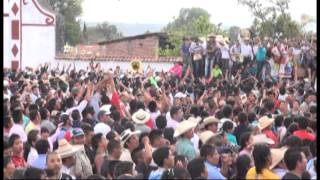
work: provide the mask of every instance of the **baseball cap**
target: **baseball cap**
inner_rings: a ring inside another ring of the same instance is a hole
[[[84,135],[84,133],[82,129],[80,128],[74,128],[72,132],[72,136],[75,137],[79,136]]]

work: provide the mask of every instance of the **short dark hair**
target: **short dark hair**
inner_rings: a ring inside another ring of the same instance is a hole
[[[108,174],[112,176],[110,177],[114,177],[114,174],[113,174],[115,166],[120,162],[122,161],[116,160],[110,160],[112,161],[105,159],[103,163],[102,164],[100,174],[101,174],[106,177],[107,177]]]
[[[284,117],[281,115],[279,115],[275,117],[275,126],[278,127],[282,126],[282,125],[284,121]]]
[[[287,150],[284,155],[284,161],[288,169],[289,170],[291,171],[295,169],[298,161],[302,161],[302,157],[300,149],[296,148],[291,148]]]
[[[99,134],[95,134],[92,138],[91,140],[92,144],[92,148],[95,150],[98,149],[99,143],[100,142],[103,135],[102,133],[97,133]]]
[[[177,113],[180,109],[181,108],[177,106],[173,106],[170,110],[170,116],[173,117],[173,115]]]
[[[81,118],[80,113],[78,109],[76,109],[72,111],[71,116],[73,120],[80,120]]]
[[[247,114],[241,111],[241,112],[238,113],[238,121],[242,124],[248,121],[248,117]]]
[[[20,139],[20,136],[18,134],[14,134],[14,132],[9,138],[8,143],[9,147],[13,147],[14,143],[17,139]]]
[[[112,154],[114,150],[115,149],[119,147],[121,147],[121,145],[119,141],[115,140],[110,140],[107,146],[107,150],[108,154]]]
[[[157,105],[155,101],[150,101],[148,104],[148,108],[150,111],[151,112],[155,112],[157,108]]]
[[[205,159],[209,156],[213,154],[215,151],[216,150],[214,146],[209,144],[205,144],[201,147],[200,152],[200,156]]]
[[[223,116],[223,117],[228,118],[232,115],[232,107],[229,105],[225,105],[222,110]]]
[[[279,93],[280,95],[284,95],[286,92],[286,90],[284,86],[283,86],[279,88]]]
[[[85,134],[87,134],[94,131],[93,127],[89,124],[87,123],[82,123],[81,126],[82,131],[83,130]]]
[[[302,116],[301,115],[298,119],[298,124],[300,129],[306,129],[308,126],[308,119],[306,117]]]
[[[273,101],[274,100],[267,99],[264,104],[264,108],[268,111],[272,111],[273,110],[275,105]]]
[[[286,117],[284,120],[284,125],[287,129],[289,126],[293,121],[291,117]]]
[[[205,166],[204,159],[200,158],[196,159],[194,159],[189,162],[187,166],[187,168],[190,174],[192,179],[196,178],[201,176],[201,173],[205,172],[205,168],[206,168]]]
[[[272,155],[271,154],[270,148],[265,144],[256,144],[254,147],[252,154],[254,161],[254,162],[256,169],[257,174],[258,174],[262,173],[262,169],[266,166],[268,156]]]
[[[244,149],[246,147],[246,143],[248,142],[250,137],[252,133],[250,132],[244,132],[244,133],[240,135],[240,139],[239,144],[240,146],[240,150]]]
[[[161,177],[161,179],[191,179],[190,176],[189,172],[184,168],[180,168],[176,167],[174,168],[169,169],[165,171],[164,171]]]
[[[309,110],[310,108],[310,113],[314,114],[315,113],[317,112],[317,106],[315,105],[314,105],[310,106]]]
[[[38,114],[38,110],[33,110],[29,112],[30,119],[31,121],[35,120]]]
[[[164,163],[164,160],[168,158],[170,153],[170,151],[169,147],[165,146],[163,147],[161,147],[155,150],[152,154],[152,156],[154,161],[159,167],[163,167]]]
[[[46,172],[44,170],[37,168],[33,167],[29,167],[25,170],[24,175],[24,177],[27,179],[41,179],[41,175],[46,175]]]
[[[92,180],[90,179],[95,180],[103,180],[107,179],[103,176],[99,174],[93,174],[85,178]]]
[[[40,116],[42,120],[44,120],[48,118],[48,115],[47,117],[48,113],[48,109],[47,109],[43,107],[42,106],[39,110]]]
[[[13,110],[12,112],[12,116],[14,123],[18,124],[22,122],[21,121],[23,120],[23,115],[22,110]]]
[[[222,129],[226,132],[231,129],[233,129],[233,123],[229,121],[225,121],[223,124]]]
[[[151,130],[148,137],[149,137],[151,145],[154,145],[156,139],[161,138],[162,134],[163,134],[161,130],[158,130],[155,129]]]
[[[114,172],[114,176],[115,178],[120,176],[121,175],[128,173],[130,173],[131,175],[133,168],[133,163],[128,161],[121,161],[123,162],[119,162],[115,167]]]
[[[50,133],[49,129],[46,127],[41,127],[40,133],[42,134],[43,133]]]
[[[249,170],[251,161],[250,157],[247,155],[246,154],[242,155],[238,156],[238,157],[235,164],[236,166],[236,174],[235,178],[238,179],[245,179],[247,171]]]
[[[173,135],[174,135],[174,130],[171,126],[170,128],[165,128],[163,132],[165,138],[170,141],[170,144],[174,144],[176,141],[176,140]]]
[[[174,163],[175,165],[178,161],[185,162],[186,162],[187,158],[185,155],[176,155],[174,158]]]
[[[131,154],[132,161],[137,165],[139,163],[138,160],[139,160],[139,156],[141,155],[143,148],[143,147],[139,145],[139,146],[132,151]]]
[[[159,115],[155,120],[157,128],[160,129],[164,129],[167,125],[167,121],[165,116],[161,115]]]
[[[50,145],[48,141],[44,139],[41,139],[37,141],[35,145],[35,149],[37,150],[38,154],[45,154],[49,151]]]

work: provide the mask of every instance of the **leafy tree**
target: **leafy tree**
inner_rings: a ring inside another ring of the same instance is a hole
[[[82,11],[82,7],[81,5],[83,0],[67,0],[69,1],[61,0],[48,0],[48,4],[50,5],[51,9],[55,11],[58,16],[58,21],[64,23],[59,23],[57,24],[57,28],[61,30],[61,34],[57,35],[56,37],[58,41],[57,43],[60,44],[65,44],[65,42],[67,42],[71,45],[75,45],[79,43],[81,40],[81,30],[79,16],[81,15]],[[63,47],[59,47],[57,50],[59,51],[63,49]],[[64,42],[59,42],[62,41]]]
[[[198,36],[196,37],[204,36],[206,37],[209,33],[218,32],[219,30],[216,26],[210,22],[210,15],[205,9],[198,8],[192,7],[194,8],[183,8],[181,9],[177,18],[174,18],[174,21],[168,24],[162,31],[166,32],[169,36],[168,41],[175,48],[160,48],[159,54],[165,56],[179,56],[180,48],[182,41],[183,36]],[[220,31],[226,33],[221,30]]]
[[[291,18],[288,12],[290,0],[263,0],[265,1],[257,0],[238,0],[239,4],[243,5],[248,7],[252,14],[255,18],[252,25],[250,29],[252,35],[255,36],[265,37],[266,36],[273,38],[289,38],[297,36],[301,33],[301,28],[299,24],[293,20]]]
[[[86,23],[84,22],[82,33],[82,38],[81,39],[82,43],[87,44],[88,44],[88,33]]]

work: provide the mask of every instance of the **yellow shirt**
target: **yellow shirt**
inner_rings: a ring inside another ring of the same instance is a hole
[[[267,169],[266,168],[262,170],[262,173],[257,176],[255,167],[253,167],[249,169],[246,175],[246,179],[280,179],[280,177],[272,172],[271,170]]]
[[[40,126],[38,126],[31,121],[30,121],[26,127],[25,130],[26,134],[28,135],[28,134],[31,130],[36,129],[40,131]]]

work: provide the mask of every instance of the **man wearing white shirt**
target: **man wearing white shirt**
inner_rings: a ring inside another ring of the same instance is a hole
[[[253,55],[252,50],[253,52],[251,45],[249,43],[249,39],[250,41],[249,37],[246,37],[242,40],[240,36],[240,33],[238,36],[238,39],[240,43],[241,54],[243,57],[243,64],[246,65],[253,59]]]
[[[100,111],[98,115],[99,123],[97,123],[94,127],[94,132],[95,134],[100,133],[102,133],[104,136],[111,131],[111,128],[107,124],[110,119],[111,110],[110,112],[111,105],[105,105],[100,108]]]
[[[22,141],[22,142],[26,142],[27,140],[27,136],[24,130],[23,125],[23,118],[22,120],[23,114],[21,110],[14,110],[12,114],[13,121],[14,123],[9,132],[9,138],[12,134],[16,134],[19,135]]]
[[[170,111],[169,118],[170,117],[171,118],[167,119],[167,128],[173,127],[172,128],[176,129],[177,126],[181,120],[183,116],[183,115],[180,108],[178,107],[172,107]],[[168,112],[166,117],[168,117],[168,114],[169,112]]]

